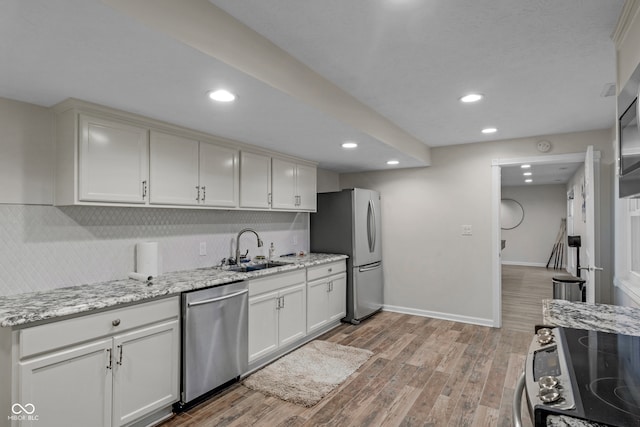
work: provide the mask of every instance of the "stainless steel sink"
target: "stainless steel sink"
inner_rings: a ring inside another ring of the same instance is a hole
[[[278,267],[287,265],[290,263],[276,262],[267,262],[265,263],[253,264],[234,266],[229,267],[228,270],[238,272],[249,272]]]

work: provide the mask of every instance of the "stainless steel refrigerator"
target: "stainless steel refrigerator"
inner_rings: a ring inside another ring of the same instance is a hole
[[[383,283],[381,241],[380,193],[372,190],[356,188],[343,190],[339,192],[321,193],[317,194],[317,211],[310,216],[310,247],[312,252],[338,253],[348,255],[347,266],[347,316],[343,320],[356,324],[380,310],[383,304]]]

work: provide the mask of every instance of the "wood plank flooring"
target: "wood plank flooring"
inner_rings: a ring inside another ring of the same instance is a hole
[[[542,299],[550,299],[553,295],[552,277],[557,275],[566,274],[563,270],[555,270],[542,267],[514,266],[502,265],[502,320],[503,328],[532,333],[534,324],[542,324]]]
[[[389,312],[381,312],[358,326],[343,324],[319,338],[371,350],[375,353],[357,372],[312,408],[304,408],[251,390],[237,383],[211,400],[200,405],[165,422],[161,427],[242,426],[380,426],[512,426],[511,413],[513,389],[523,366],[526,352],[532,336],[531,331],[523,332],[506,328],[498,329]],[[529,419],[524,419],[525,425],[530,427]]]

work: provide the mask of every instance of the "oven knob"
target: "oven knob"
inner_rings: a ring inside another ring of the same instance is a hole
[[[550,343],[553,341],[554,337],[551,329],[547,328],[541,328],[536,332],[538,342],[542,345],[545,345]]]
[[[555,388],[559,388],[559,381],[557,377],[553,376],[544,376],[539,379],[538,383],[540,387],[541,391],[542,389]]]
[[[557,387],[551,387],[547,388],[545,387],[541,387],[538,395],[541,401],[546,404],[550,404],[558,401],[561,397],[561,393]]]

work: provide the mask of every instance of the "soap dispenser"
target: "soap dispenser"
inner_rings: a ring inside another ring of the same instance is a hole
[[[275,254],[275,250],[274,243],[272,242],[270,243],[269,252],[269,256],[268,258],[270,262],[273,258]]]

